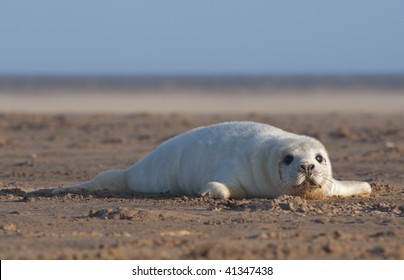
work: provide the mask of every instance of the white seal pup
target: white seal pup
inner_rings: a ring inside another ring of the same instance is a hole
[[[251,122],[228,122],[194,129],[167,140],[132,166],[125,170],[113,170],[104,172],[97,175],[91,180],[75,186],[54,189],[53,194],[83,190],[94,191],[106,189],[115,192],[125,192],[129,191],[149,193],[166,193],[190,195],[206,195],[218,199],[258,197],[274,198],[284,194],[298,195],[308,197],[365,195],[371,193],[371,187],[367,182],[349,181],[340,181],[333,179],[331,164],[325,147],[317,140],[307,136],[294,134],[266,124]]]

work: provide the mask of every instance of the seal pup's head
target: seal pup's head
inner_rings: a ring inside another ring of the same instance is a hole
[[[306,198],[320,198],[324,197],[333,182],[331,164],[325,147],[316,139],[306,136],[298,136],[294,138],[288,139],[280,146],[276,157],[278,161],[276,165],[279,182],[278,186],[281,192],[293,195],[297,195]]]

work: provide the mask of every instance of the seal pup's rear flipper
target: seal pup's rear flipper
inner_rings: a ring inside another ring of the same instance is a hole
[[[92,179],[88,181],[81,184],[67,187],[58,188],[52,189],[52,194],[60,194],[72,192],[78,192],[82,190],[92,192],[97,191],[101,191],[105,190],[118,193],[128,192],[129,188],[127,187],[126,178],[126,170],[110,170],[101,173],[97,175]]]

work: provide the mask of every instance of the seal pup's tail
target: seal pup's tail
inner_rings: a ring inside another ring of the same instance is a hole
[[[110,170],[98,174],[92,179],[84,183],[68,187],[56,188],[52,190],[52,194],[58,194],[65,193],[83,191],[81,190],[92,192],[105,190],[117,193],[123,193],[129,191],[126,181],[126,170]]]

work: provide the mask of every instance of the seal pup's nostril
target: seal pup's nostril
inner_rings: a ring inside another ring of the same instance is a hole
[[[300,165],[300,166],[302,170],[303,171],[307,173],[307,172],[311,172],[315,169],[315,165],[313,164],[304,164]]]

